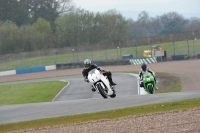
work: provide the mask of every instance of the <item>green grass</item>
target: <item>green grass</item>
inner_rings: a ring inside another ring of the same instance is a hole
[[[64,63],[75,62],[77,61],[76,54],[75,52],[74,57],[72,53],[68,53],[66,54],[51,56],[45,56],[34,58],[27,59],[10,62],[1,63],[0,66],[0,71],[13,70],[24,68],[30,68],[34,67],[51,65]],[[116,60],[122,56],[120,55],[127,54],[133,54],[134,58],[143,58],[143,51],[151,48],[148,44],[144,46],[132,47],[128,47],[117,49],[112,49],[104,50],[89,52],[79,52],[78,54],[80,58],[77,59],[81,61],[82,61],[87,58],[89,58],[93,60]],[[188,46],[187,41],[178,41],[180,42],[175,42],[176,55],[187,54],[188,54]],[[200,40],[195,40],[193,46],[193,40],[189,40],[189,54],[193,55],[194,53],[199,54],[200,52]],[[174,50],[172,42],[168,42],[170,43],[154,44],[151,45],[160,45],[163,49],[167,51],[167,57],[172,57],[170,56],[174,55]]]
[[[192,109],[198,107],[200,107],[200,98],[195,98],[197,99],[192,99],[181,101],[172,102],[156,104],[147,105],[134,107],[119,109],[107,111],[93,113],[76,115],[58,117],[54,118],[43,119],[30,121],[16,123],[0,125],[0,131],[4,132],[11,131],[21,130],[39,128],[56,125],[63,125],[77,123],[92,121],[104,119],[108,119],[112,120],[113,119],[122,118],[128,116],[135,116],[153,113],[158,112],[163,112],[175,110],[187,110]]]
[[[51,102],[51,101],[60,90],[67,84],[66,82],[56,81],[52,81],[50,82],[44,82],[26,83],[22,84],[6,85],[1,85],[0,88],[0,105],[19,104],[33,103],[46,102]]]

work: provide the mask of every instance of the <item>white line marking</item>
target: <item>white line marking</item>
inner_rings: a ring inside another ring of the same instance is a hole
[[[56,97],[67,87],[70,83],[69,81],[65,81],[63,82],[68,82],[68,84],[62,88],[62,90],[53,98],[52,103]]]
[[[131,75],[137,78],[137,83],[138,87],[137,85],[138,91],[138,95],[140,95],[140,91],[139,82],[139,78],[138,74],[134,74],[130,73],[128,74]]]
[[[138,74],[134,74],[130,73],[129,74],[136,77],[137,78],[138,90],[138,95],[147,95],[148,94],[144,89],[143,87],[140,87],[139,78]]]

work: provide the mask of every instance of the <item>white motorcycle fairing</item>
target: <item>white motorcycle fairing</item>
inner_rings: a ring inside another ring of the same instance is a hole
[[[96,69],[92,69],[88,74],[88,78],[89,82],[98,84],[102,84],[100,85],[104,88],[102,89],[106,89],[107,87],[108,91],[107,95],[109,96],[113,94],[113,91],[110,86],[109,81],[107,78],[107,76],[104,76],[100,71]],[[102,81],[103,82],[98,82],[98,81]]]

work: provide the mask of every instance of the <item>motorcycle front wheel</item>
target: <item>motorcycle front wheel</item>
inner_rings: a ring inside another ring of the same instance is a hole
[[[148,88],[149,93],[152,94],[153,94],[153,86],[149,85]]]
[[[108,96],[107,95],[107,91],[102,88],[101,84],[97,84],[97,87],[99,91],[103,98],[107,98]]]

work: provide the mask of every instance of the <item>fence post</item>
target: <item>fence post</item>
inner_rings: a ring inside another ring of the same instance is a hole
[[[193,41],[193,53],[195,56],[194,47],[194,38]]]
[[[188,51],[188,56],[189,54],[189,43],[187,39]]]
[[[175,52],[175,44],[173,40],[173,44],[174,56],[176,55]]]
[[[148,44],[150,45],[151,56],[152,58],[152,47],[151,43]]]
[[[122,57],[122,54],[120,46],[119,48],[120,52],[120,56],[119,59],[123,58]]]
[[[117,47],[117,61],[118,59],[118,51],[119,47]]]
[[[137,58],[137,45],[136,47],[136,60]]]
[[[91,54],[92,60],[93,62],[93,52],[91,50]]]
[[[106,62],[108,60],[107,57],[107,48],[106,51]]]

